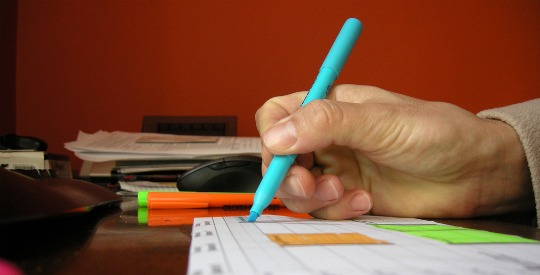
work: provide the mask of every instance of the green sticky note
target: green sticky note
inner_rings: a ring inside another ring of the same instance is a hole
[[[538,241],[517,236],[472,229],[465,228],[446,225],[376,225],[376,227],[402,232],[411,235],[440,241],[451,244],[465,244],[488,243],[537,243]]]

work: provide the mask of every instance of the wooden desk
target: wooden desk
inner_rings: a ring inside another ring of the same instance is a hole
[[[137,207],[135,198],[126,198],[119,208],[102,209],[86,214],[59,220],[22,224],[0,228],[0,258],[6,259],[15,263],[28,274],[184,274],[187,269],[190,241],[191,224],[150,227],[144,224],[139,224],[137,216]],[[528,226],[478,219],[467,220],[436,220],[447,224],[522,236],[540,240],[540,230]],[[241,215],[248,210],[219,210],[210,215]],[[269,214],[283,215],[290,212],[284,209],[270,211]],[[207,211],[192,212],[197,216],[209,216]]]

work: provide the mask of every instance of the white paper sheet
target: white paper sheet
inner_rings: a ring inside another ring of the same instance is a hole
[[[114,160],[143,159],[150,159],[183,158],[187,159],[198,158],[208,159],[231,155],[247,154],[254,155],[259,155],[261,151],[261,142],[259,137],[219,137],[216,142],[196,142],[192,143],[188,142],[157,142],[159,143],[137,142],[142,138],[146,138],[164,136],[175,136],[171,135],[148,133],[130,133],[117,131],[111,132],[99,131],[91,135],[80,131],[76,141],[65,143],[65,148],[74,152],[76,156],[84,160],[98,162]]]
[[[196,218],[193,226],[188,271],[192,275],[217,274],[409,274],[540,274],[540,243],[480,244],[465,244],[453,245],[432,239],[419,237],[374,226],[383,224],[404,225],[437,225],[437,223],[415,219],[406,219],[365,216],[353,221],[336,221],[305,219],[263,215],[254,223],[246,222],[247,217],[230,217]],[[368,237],[385,241],[389,244],[280,245],[269,239],[268,234],[282,234],[289,233],[302,234],[326,233],[358,233]]]

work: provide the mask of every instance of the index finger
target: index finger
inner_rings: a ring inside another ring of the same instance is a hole
[[[256,126],[258,130],[261,135],[269,128],[274,125],[279,121],[284,118],[290,115],[299,109],[300,106],[307,93],[306,91],[302,92],[297,92],[289,95],[281,96],[276,97],[272,98],[263,104],[257,111],[255,115],[256,122]]]

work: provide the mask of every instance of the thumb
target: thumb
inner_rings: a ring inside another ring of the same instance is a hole
[[[373,107],[369,104],[359,104],[329,100],[324,99],[311,102],[298,110],[289,116],[284,118],[263,133],[262,139],[267,149],[274,154],[301,154],[311,152],[328,146],[332,144],[351,147],[360,149],[361,143],[369,133],[371,128],[377,124],[372,116]]]

